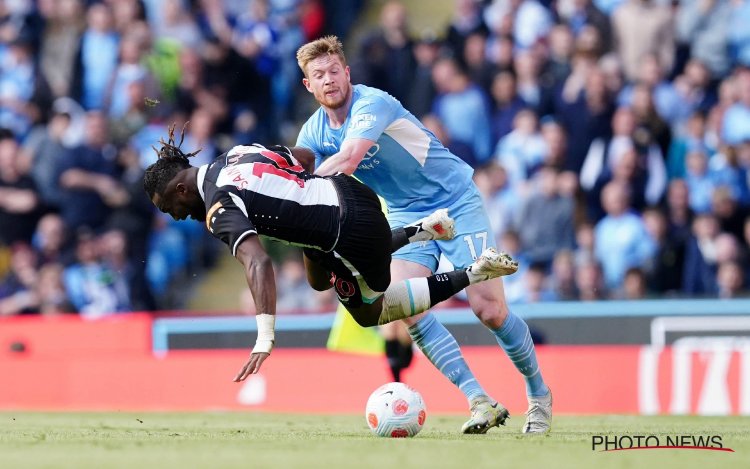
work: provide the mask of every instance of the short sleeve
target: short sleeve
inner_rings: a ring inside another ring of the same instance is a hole
[[[367,96],[357,100],[352,107],[346,138],[358,138],[377,141],[386,128],[392,123],[395,112],[394,106],[386,100],[378,96]]]
[[[253,235],[257,235],[257,230],[249,218],[244,203],[239,195],[229,190],[221,190],[215,195],[213,203],[207,211],[206,224],[209,231],[217,238],[229,246],[233,256],[235,256],[239,244],[247,237]]]

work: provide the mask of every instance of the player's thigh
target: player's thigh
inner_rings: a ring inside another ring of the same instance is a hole
[[[392,254],[391,275],[398,275],[399,280],[412,277],[406,277],[399,274],[393,267],[394,263],[398,261],[415,264],[423,266],[430,272],[434,272],[437,268],[440,256],[440,249],[435,241],[428,241],[424,242],[417,242],[408,244]],[[424,211],[404,211],[392,212],[388,214],[388,221],[391,228],[400,227],[414,222],[431,214],[435,211],[431,209]],[[402,272],[409,273],[402,268],[397,269]]]
[[[449,215],[455,219],[456,236],[450,241],[441,241],[436,243],[443,255],[457,268],[467,268],[486,249],[490,247],[497,247],[488,216],[487,216],[482,199],[476,187],[472,185],[466,193],[449,207]]]

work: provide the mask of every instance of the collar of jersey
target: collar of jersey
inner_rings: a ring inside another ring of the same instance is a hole
[[[203,187],[204,182],[208,167],[208,164],[199,167],[197,175],[197,184],[200,195],[205,204],[205,196],[204,192]]]

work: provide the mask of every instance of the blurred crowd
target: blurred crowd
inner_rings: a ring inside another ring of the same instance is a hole
[[[415,113],[452,151],[473,166],[499,246],[521,261],[521,272],[504,279],[510,303],[564,300],[630,299],[685,296],[732,298],[746,294],[749,282],[750,207],[750,0],[489,0],[455,0],[452,20],[444,31],[411,32],[407,9],[396,1],[384,4],[379,26],[362,40],[357,51],[349,54],[353,82],[367,83],[388,91]]]
[[[156,212],[142,190],[142,170],[156,158],[151,146],[165,135],[168,124],[188,122],[183,149],[202,149],[193,164],[203,164],[235,144],[253,142],[294,144],[298,128],[315,107],[301,84],[294,53],[302,43],[330,32],[344,38],[353,82],[379,87],[399,99],[451,150],[476,169],[475,179],[483,194],[499,246],[521,261],[521,271],[505,280],[509,302],[678,296],[735,297],[746,294],[749,282],[750,207],[750,0],[454,0],[452,20],[442,29],[413,31],[406,6],[398,2],[383,2],[378,24],[353,33],[349,30],[362,9],[364,1],[299,0],[0,0],[0,315],[75,312],[92,317],[119,311],[179,309],[189,298],[190,285],[200,280],[224,249],[197,223],[178,223]],[[331,295],[318,295],[306,286],[298,252],[278,251],[279,311],[330,309],[335,302]]]

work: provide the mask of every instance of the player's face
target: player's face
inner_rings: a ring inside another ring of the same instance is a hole
[[[337,55],[330,54],[321,56],[309,62],[306,67],[307,77],[303,79],[303,83],[309,92],[313,94],[317,102],[326,107],[333,109],[338,109],[346,103],[351,91],[349,67],[344,65],[341,60]]]
[[[178,184],[173,187],[170,183],[165,190],[163,195],[156,193],[151,200],[154,205],[161,211],[171,216],[176,220],[184,220],[190,217],[198,221],[204,221],[206,216],[205,205],[200,197],[196,197],[187,192],[185,184]]]

